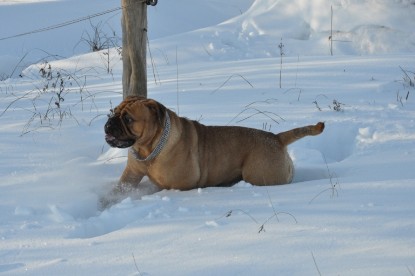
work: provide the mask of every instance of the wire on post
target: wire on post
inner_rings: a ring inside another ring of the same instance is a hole
[[[158,0],[146,0],[146,4],[148,5],[155,6],[157,5]]]

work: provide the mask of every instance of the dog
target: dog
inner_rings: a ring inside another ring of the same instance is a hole
[[[105,140],[111,147],[124,148],[129,148],[127,164],[116,188],[118,192],[139,188],[142,179],[145,175],[160,189],[168,189],[187,190],[215,186],[230,186],[242,180],[257,186],[285,184],[292,182],[294,171],[293,163],[287,151],[288,145],[306,136],[315,136],[323,132],[325,126],[323,122],[275,134],[257,129],[235,126],[207,126],[195,121],[179,116],[157,101],[133,96],[129,96],[112,111],[105,125]]]

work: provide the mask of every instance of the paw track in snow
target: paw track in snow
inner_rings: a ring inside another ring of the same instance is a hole
[[[157,212],[160,203],[152,203],[148,200],[143,200],[133,201],[130,197],[121,202],[103,211],[97,216],[92,217],[80,222],[74,230],[69,236],[69,238],[90,238],[104,235],[118,230],[123,228],[129,224],[139,220],[143,220],[153,214],[151,213]]]

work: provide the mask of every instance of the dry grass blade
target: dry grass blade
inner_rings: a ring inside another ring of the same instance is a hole
[[[225,80],[225,82],[224,82],[217,88],[210,93],[212,94],[218,91],[223,87],[234,77],[238,77],[242,78],[245,82],[251,86],[251,88],[255,88],[254,87],[245,77],[240,74],[234,74],[232,75]]]
[[[132,253],[133,261],[134,259],[134,264],[139,276],[143,275],[142,274],[138,267],[137,262],[136,264],[136,260],[134,254],[135,253]]]
[[[331,191],[331,196],[332,198],[339,195],[338,194],[337,187],[339,186],[338,179],[336,175],[331,173],[330,168],[329,170],[328,164],[325,157],[323,156],[326,166],[327,171],[329,176],[329,179],[331,187],[327,188],[320,192],[309,201],[309,204],[311,204],[314,200],[327,191]],[[336,182],[334,184],[333,179],[334,178],[336,178]]]
[[[320,271],[314,255],[312,251],[311,253],[312,257],[317,271],[320,276],[322,275]]]

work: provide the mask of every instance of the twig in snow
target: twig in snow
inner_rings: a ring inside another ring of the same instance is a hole
[[[237,123],[244,121],[248,119],[257,115],[263,115],[278,124],[279,124],[278,119],[284,121],[286,120],[274,112],[272,112],[259,110],[258,108],[252,106],[258,103],[265,103],[270,104],[279,100],[273,98],[263,101],[259,101],[253,102],[245,106],[245,108],[230,120],[227,124],[228,125],[241,115],[246,112],[252,110],[257,112],[237,121]]]
[[[283,56],[285,55],[284,50],[284,45],[282,41],[282,37],[281,40],[281,41],[279,45],[278,46],[278,47],[280,51],[280,63],[279,80],[279,88],[282,88],[282,72]]]
[[[322,275],[320,271],[314,255],[312,251],[311,250],[311,254],[315,265],[317,271],[320,276]]]
[[[218,91],[230,81],[233,77],[238,76],[241,78],[247,83],[252,87],[250,88],[254,88],[254,87],[245,77],[240,74],[234,74],[232,75],[225,80],[220,86],[211,92],[211,94],[212,94]]]
[[[270,196],[267,189],[268,198],[274,214],[269,217],[261,224],[251,215],[247,212],[243,210],[239,209],[231,210],[219,218],[220,219],[229,217],[236,211],[240,212],[247,216],[254,222],[258,225],[259,225],[258,232],[259,233],[265,232],[265,226],[268,222],[274,218],[276,218],[279,223],[279,218],[277,217],[281,214],[285,214],[290,216],[294,219],[295,223],[298,223],[294,215],[291,214],[287,212],[277,212],[273,204]]]
[[[287,212],[277,212],[272,202],[272,200],[269,194],[269,193],[268,189],[266,189],[269,201],[270,204],[273,210],[273,215],[271,216],[267,219],[265,221],[260,227],[258,233],[265,232],[265,224],[269,222],[271,219],[276,218],[279,223],[279,220],[278,215],[283,214],[285,214],[291,216],[294,220],[296,224],[298,223],[294,215],[291,214]]]
[[[407,265],[408,272],[412,275],[410,276],[414,276],[414,274]]]
[[[400,66],[399,67],[404,74],[405,76],[403,78],[404,82],[408,82],[409,86],[411,87],[415,87],[415,82],[414,84],[415,78],[415,73],[413,72],[412,72],[405,70]],[[414,82],[411,78],[408,73],[410,73],[414,74]]]
[[[139,276],[143,275],[142,274],[139,269],[137,265],[136,260],[134,254],[135,253],[132,253],[133,261],[134,259],[134,264]]]
[[[331,187],[325,189],[312,198],[309,202],[310,205],[317,197],[318,197],[322,194],[327,191],[331,191],[331,197],[338,196],[337,186],[339,185],[337,176],[332,174],[328,166],[328,164],[324,155],[323,156],[329,177],[329,179]],[[333,181],[334,176],[336,179],[335,184]]]
[[[257,220],[247,212],[241,209],[233,209],[235,210],[231,210],[226,213],[226,214],[219,218],[220,219],[225,217],[227,218],[229,217],[236,211],[240,212],[246,215],[247,216],[253,221],[257,224],[259,224]]]

